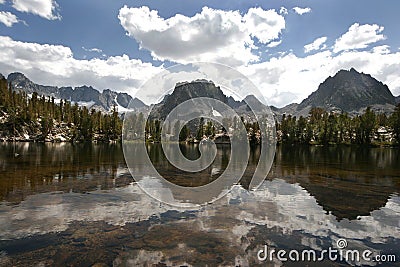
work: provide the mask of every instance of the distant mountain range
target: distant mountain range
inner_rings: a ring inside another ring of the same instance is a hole
[[[400,96],[394,97],[388,87],[379,81],[367,74],[357,72],[353,67],[349,70],[341,70],[332,77],[328,77],[324,82],[319,85],[318,89],[305,99],[299,104],[295,103],[290,104],[282,108],[270,107],[274,114],[279,117],[283,114],[291,114],[295,116],[307,116],[312,107],[321,107],[329,111],[346,112],[352,115],[362,114],[367,107],[371,107],[374,111],[384,113],[392,113],[395,107],[396,102],[400,101]],[[165,118],[174,107],[187,100],[196,97],[210,97],[219,100],[233,108],[241,115],[247,115],[251,112],[246,103],[250,102],[254,105],[264,105],[252,95],[248,96],[242,101],[237,101],[231,97],[225,96],[219,87],[210,81],[198,80],[188,83],[178,84],[170,95],[168,95],[159,103],[155,105],[152,112],[155,117]]]
[[[281,108],[271,106],[271,110],[279,117],[283,114],[291,114],[297,116],[307,116],[312,107],[321,107],[330,111],[347,112],[353,115],[361,113],[368,107],[378,112],[389,113],[393,111],[396,104],[400,102],[400,96],[394,97],[386,85],[367,74],[360,73],[353,68],[349,70],[341,70],[332,77],[328,77],[324,82],[319,85],[318,89],[300,103],[293,103]],[[34,91],[41,95],[52,96],[57,99],[64,99],[93,108],[109,111],[116,105],[119,111],[125,112],[132,97],[126,93],[119,93],[106,88],[102,93],[90,86],[68,87],[47,86],[35,84],[22,73],[10,73],[7,78],[8,82],[17,90],[24,91],[31,95]],[[174,90],[170,95],[166,95],[160,103],[154,104],[152,111],[152,117],[165,118],[170,111],[180,103],[195,97],[209,97],[219,100],[233,108],[241,115],[251,114],[247,104],[250,102],[254,105],[263,105],[257,98],[251,95],[240,101],[234,99],[225,95],[220,88],[210,81],[202,80],[197,80],[190,82],[185,82],[176,85]],[[132,102],[130,107],[137,109],[144,109],[149,108],[140,100],[135,98]]]
[[[120,93],[107,89],[103,90],[101,93],[96,89],[90,86],[82,86],[73,88],[71,87],[66,87],[46,86],[37,84],[28,79],[24,74],[16,72],[8,75],[7,80],[16,90],[23,91],[29,94],[36,92],[40,95],[51,96],[57,99],[61,99],[68,100],[72,102],[92,108],[94,108],[105,111],[111,111],[115,105],[117,106],[119,111],[124,111],[132,99],[130,95],[126,93]],[[141,108],[145,106],[143,102],[136,98],[131,105],[135,108]]]

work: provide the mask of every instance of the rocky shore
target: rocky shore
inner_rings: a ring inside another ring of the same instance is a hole
[[[110,142],[116,140],[108,140],[104,134],[94,133],[92,139],[93,140],[86,140],[77,134],[78,132],[76,126],[72,123],[59,122],[53,119],[50,123],[51,126],[47,133],[43,132],[42,118],[39,118],[35,121],[27,123],[25,122],[16,124],[15,122],[13,123],[11,115],[0,111],[0,142],[83,142],[87,141],[98,142]]]

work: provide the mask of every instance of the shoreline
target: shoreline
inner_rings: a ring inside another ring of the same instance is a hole
[[[377,143],[375,142],[368,144],[340,143],[336,144],[333,143],[327,144],[309,143],[311,144],[295,143],[287,143],[277,142],[275,146],[294,147],[353,147],[376,148],[399,148],[400,144],[392,143]],[[97,144],[111,144],[122,143],[123,141],[122,139],[110,140],[57,140],[16,140],[12,138],[0,138],[0,143],[40,143],[47,144],[45,143],[59,144],[63,144],[67,143],[74,144],[90,144],[88,143]],[[201,142],[192,142],[182,141],[177,143],[181,144],[194,145],[199,145]],[[217,145],[230,145],[230,142],[213,142]],[[161,144],[161,142],[144,142],[147,144]],[[256,147],[262,144],[248,144],[252,147],[256,146]],[[126,142],[132,142],[131,140]]]

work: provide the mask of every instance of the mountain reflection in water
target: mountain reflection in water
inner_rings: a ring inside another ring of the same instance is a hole
[[[392,266],[398,266],[400,261],[400,162],[398,150],[386,148],[322,147],[278,147],[274,164],[268,177],[257,191],[248,191],[241,185],[235,185],[227,195],[213,204],[197,209],[183,209],[164,205],[146,195],[131,178],[125,165],[120,145],[96,145],[40,144],[29,143],[25,144],[0,144],[0,198],[0,265],[30,266],[34,264],[88,266],[98,263],[120,266],[132,266],[163,263],[168,266],[187,265],[202,266],[206,264],[227,266],[238,265],[245,266],[266,265],[256,260],[257,251],[266,243],[278,249],[313,249],[320,250],[335,246],[337,238],[346,238],[349,248],[369,249],[375,252],[396,254],[399,261]],[[154,152],[149,153],[155,165],[165,173],[183,182],[175,170],[165,163],[159,145],[150,145]],[[229,147],[219,148],[220,159],[203,174],[202,182],[224,170],[223,156],[229,153]],[[245,185],[251,171],[257,164],[258,149],[253,149],[246,174],[241,183]],[[346,262],[320,262],[317,266],[346,266]],[[186,147],[187,152],[196,153],[194,147]],[[191,177],[193,183],[199,182]]]

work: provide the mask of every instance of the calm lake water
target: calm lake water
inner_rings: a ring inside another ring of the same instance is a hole
[[[252,149],[248,167],[242,180],[224,197],[212,204],[196,209],[183,209],[162,204],[143,193],[131,176],[124,160],[122,148],[119,144],[68,144],[0,143],[0,266],[114,266],[311,266],[346,266],[350,264],[362,265],[400,266],[400,149],[385,148],[329,147],[278,147],[272,168],[267,178],[256,192],[246,190],[249,178],[257,163],[259,152],[257,148]],[[282,262],[278,260],[261,262],[257,258],[257,252],[267,244],[270,248],[290,250],[313,249],[317,251],[336,247],[337,239],[346,239],[348,249],[370,250],[377,254],[395,255],[398,262],[354,262],[343,260],[315,262]],[[160,145],[148,145],[149,155],[158,171],[174,183],[187,186],[196,186],[212,182],[226,167],[230,152],[229,146],[219,146],[216,160],[209,168],[198,174],[183,173],[166,163]],[[197,146],[184,146],[180,149],[190,159],[198,158]]]

